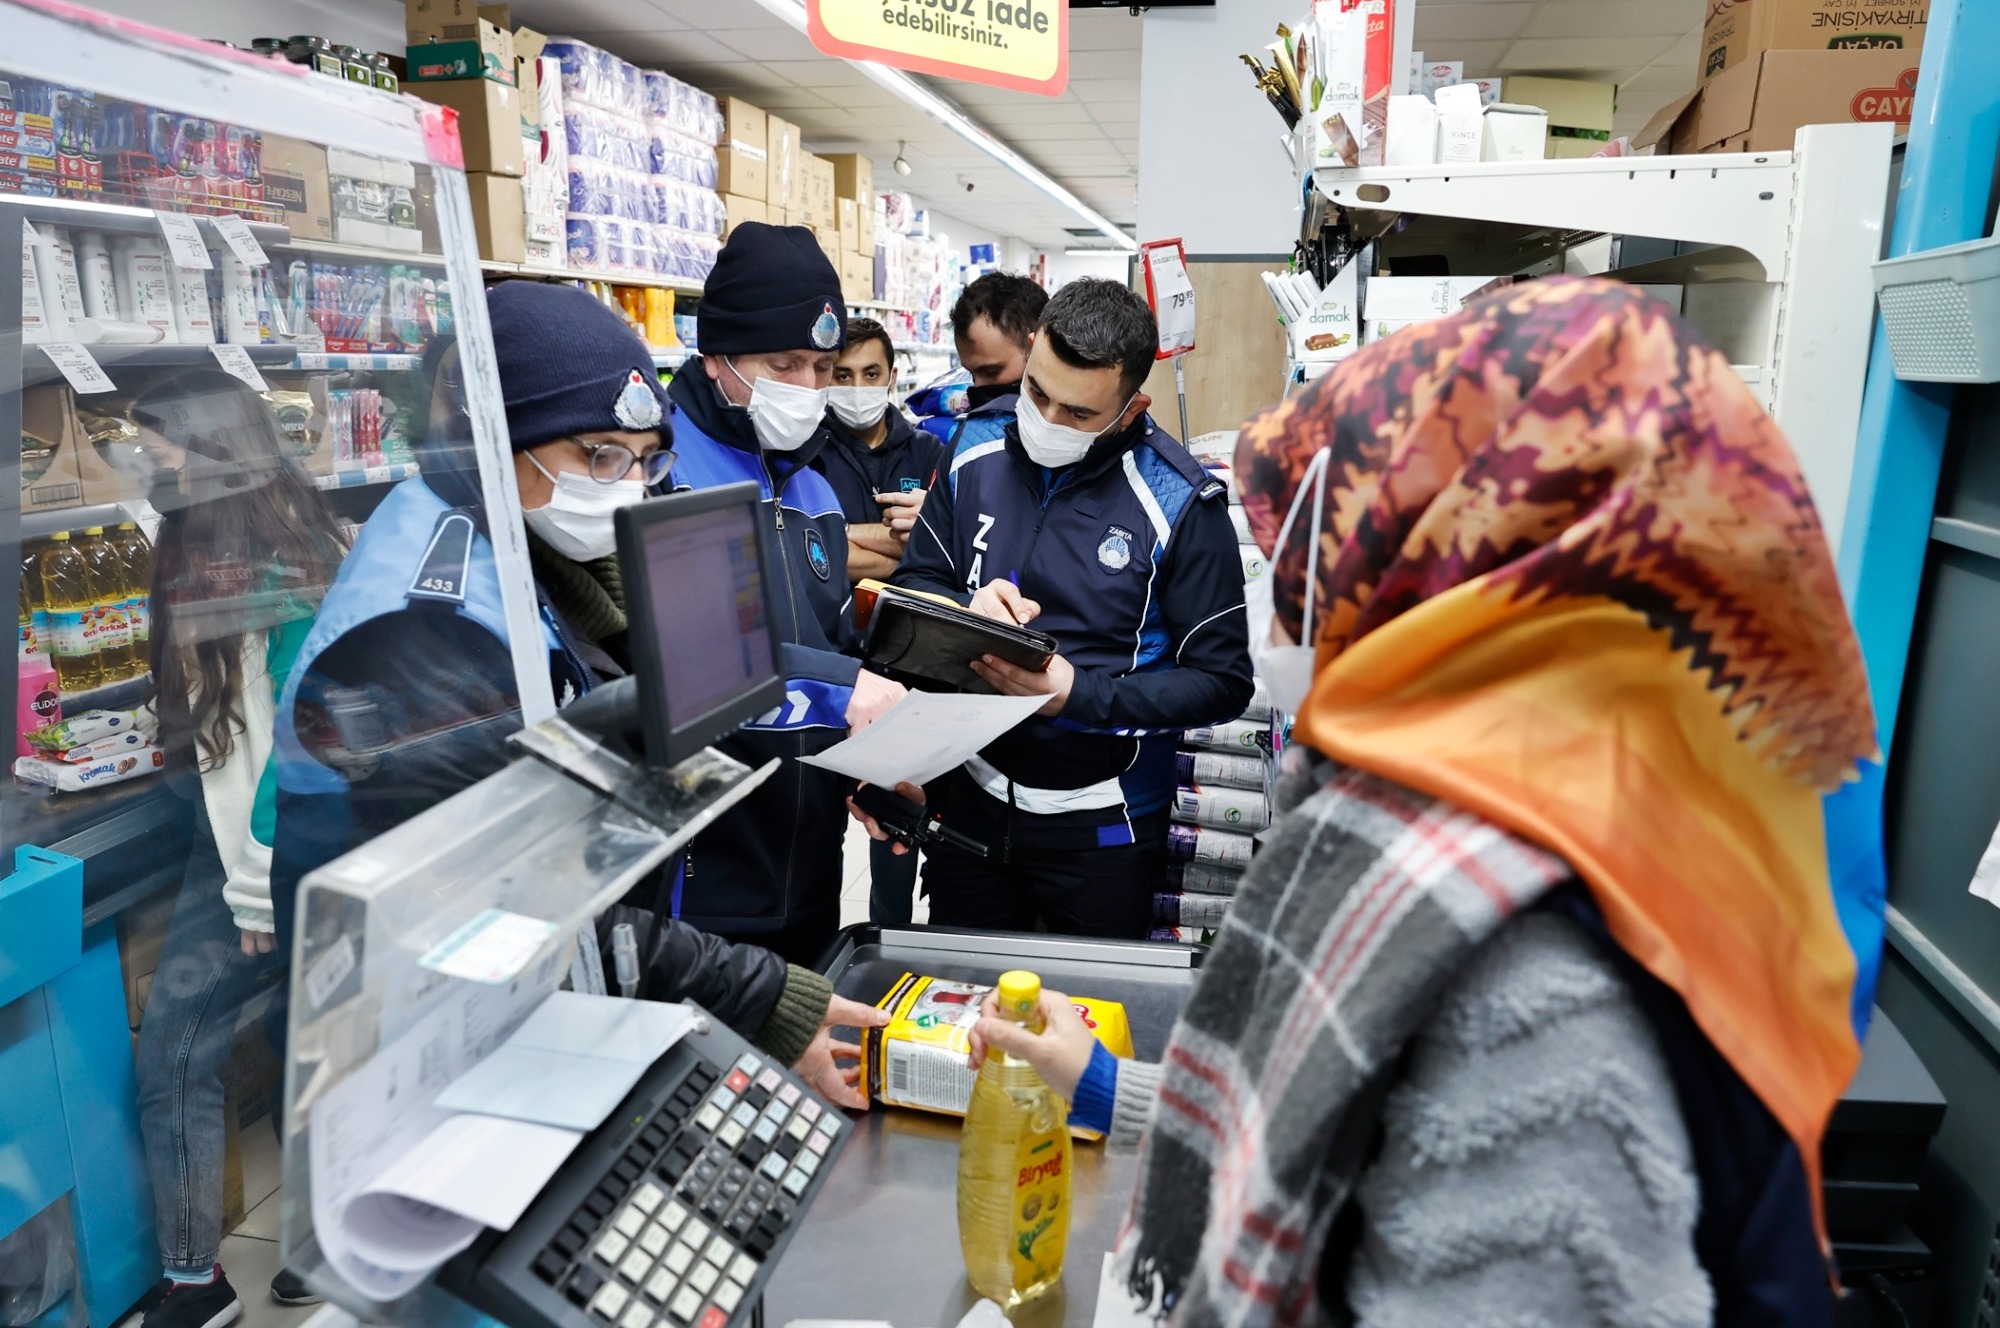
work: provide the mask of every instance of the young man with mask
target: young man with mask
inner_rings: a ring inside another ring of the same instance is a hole
[[[695,840],[685,858],[685,876],[676,894],[676,915],[732,939],[753,939],[800,963],[813,963],[838,931],[846,795],[853,782],[797,759],[823,750],[891,708],[905,693],[900,685],[859,669],[859,660],[842,652],[854,644],[846,524],[834,490],[812,464],[830,440],[825,423],[834,366],[847,324],[838,277],[808,229],[747,223],[733,230],[706,283],[696,316],[700,355],[684,365],[669,389],[677,457],[670,480],[677,491],[750,481],[761,486],[778,555],[778,618],[788,703],[721,745],[753,766],[780,757],[780,771]]]
[[[1239,715],[1252,694],[1241,563],[1222,485],[1149,418],[1142,385],[1155,360],[1158,327],[1144,302],[1118,282],[1083,279],[1063,287],[1045,309],[1025,369],[1015,420],[990,444],[958,448],[925,504],[894,584],[948,595],[995,619],[1031,625],[1059,642],[1059,654],[1038,674],[987,656],[972,667],[1001,693],[1049,697],[1041,711],[927,790],[949,826],[989,846],[986,859],[945,847],[928,852],[924,878],[935,924],[1028,931],[1039,921],[1058,933],[1144,938],[1164,861],[1166,829],[1176,783],[1174,751],[1182,729]]]
[[[518,755],[506,743],[522,722],[491,537],[494,522],[525,522],[551,678],[559,704],[627,671],[626,625],[611,516],[664,476],[673,457],[662,395],[646,348],[615,313],[576,288],[517,281],[497,285],[486,296],[523,512],[489,512],[470,438],[456,344],[431,348],[432,413],[419,454],[422,474],[393,488],[370,518],[324,599],[278,699],[274,752],[278,791],[270,876],[279,945],[293,937],[297,887],[304,875],[499,770]],[[823,1091],[860,1105],[833,1060],[823,1024],[870,1016],[834,995],[825,979],[756,946],[732,945],[667,917],[657,926],[622,904],[598,920],[601,937],[622,917],[653,941],[642,970],[642,996],[696,1001],[780,1059],[798,1062]]]
[[[931,435],[915,429],[890,400],[895,371],[893,343],[880,322],[855,318],[847,323],[845,348],[835,362],[827,423],[831,438],[814,463],[834,489],[847,520],[849,582],[890,577],[901,559],[912,527],[944,455],[943,445]],[[907,926],[912,918],[917,856],[896,853],[886,840],[870,845],[870,921]]]
[[[1030,343],[1050,297],[1038,283],[1017,274],[988,273],[965,287],[950,313],[960,368],[945,381],[914,393],[906,404],[923,418],[918,426],[944,441],[950,452],[996,440],[1012,420]]]
[[[899,562],[927,490],[945,452],[937,438],[916,429],[890,399],[895,373],[892,340],[881,324],[869,319],[853,319],[847,324],[846,345],[835,363],[827,424],[832,438],[813,463],[833,487],[847,522],[849,582],[889,577]]]

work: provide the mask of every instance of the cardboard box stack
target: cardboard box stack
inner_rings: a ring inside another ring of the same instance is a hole
[[[1908,126],[1929,7],[1922,3],[1894,4],[1852,0],[1741,0],[1733,5],[1714,7],[1702,35],[1698,91],[1663,108],[1633,142],[1677,153],[1790,150],[1797,130],[1807,124],[1879,122]]]
[[[522,92],[516,44],[506,4],[479,5],[473,0],[406,0],[407,82],[411,93],[456,112],[480,253],[489,261],[525,262],[525,175],[538,113],[530,95]],[[382,161],[337,149],[329,152],[337,241],[421,251],[423,243],[414,213],[415,170],[407,163]],[[408,237],[383,231],[405,217],[399,205],[409,199]],[[540,35],[524,29],[532,46]]]
[[[560,64],[562,145],[568,189],[566,225],[568,263],[581,269],[702,279],[712,270],[728,211],[717,189],[720,167],[716,145],[724,133],[723,113],[716,99],[662,72],[642,70],[585,42],[551,37],[542,53]]]
[[[724,237],[738,225],[748,221],[765,222],[770,220],[767,196],[770,186],[769,118],[763,110],[737,97],[720,99],[721,124],[718,152],[719,165],[717,186],[726,211]]]
[[[850,302],[878,299],[876,284],[877,214],[881,203],[874,187],[873,163],[865,154],[833,154],[824,159],[830,164],[840,239],[840,266],[844,298]]]

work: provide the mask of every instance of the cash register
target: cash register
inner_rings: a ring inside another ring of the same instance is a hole
[[[451,1030],[459,1063],[387,1091],[370,1116],[375,1156],[400,1156],[436,1116],[431,1099],[559,984],[564,948],[592,935],[591,922],[765,777],[706,745],[783,702],[759,489],[746,484],[650,501],[620,511],[617,524],[635,673],[521,734],[527,757],[308,877],[302,886],[287,1083],[284,1245],[288,1265],[364,1321],[412,1324],[463,1320],[467,1305],[515,1328],[726,1328],[756,1315],[764,1285],[850,1133],[850,1123],[791,1072],[706,1015],[647,1070],[624,1100],[587,1136],[507,1231],[487,1230],[430,1278],[401,1282],[328,1249],[314,1228],[313,1156],[358,1140],[309,1137],[316,1101],[405,1039]],[[550,940],[499,983],[470,987],[425,961],[446,940],[495,911],[543,925]]]

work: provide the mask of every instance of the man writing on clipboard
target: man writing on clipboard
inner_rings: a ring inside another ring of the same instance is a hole
[[[1030,931],[1038,921],[1060,934],[1143,938],[1150,930],[1151,897],[1162,876],[1167,822],[1176,783],[1173,755],[1181,730],[1240,714],[1252,694],[1241,566],[1222,485],[1151,419],[1142,385],[1156,357],[1158,328],[1144,301],[1116,282],[1084,279],[1063,287],[1048,303],[1030,351],[1016,416],[1000,438],[959,445],[931,490],[893,585],[945,595],[995,620],[1030,625],[1058,641],[1058,653],[1040,673],[988,656],[971,667],[1000,693],[1049,697],[1042,710],[926,791],[954,830],[990,847],[987,859],[942,845],[928,849],[924,877],[934,924]]]

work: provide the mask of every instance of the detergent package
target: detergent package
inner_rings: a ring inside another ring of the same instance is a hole
[[[992,987],[905,973],[878,1005],[892,1014],[889,1025],[863,1031],[864,1086],[871,1101],[962,1117],[966,1114],[978,1075],[967,1066],[971,1030],[979,1018],[980,1006]],[[1120,1003],[1073,995],[1072,1004],[1098,1039],[1114,1055],[1130,1059],[1135,1053],[1128,1019]],[[1095,1132],[1074,1129],[1078,1137],[1099,1138]]]

